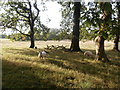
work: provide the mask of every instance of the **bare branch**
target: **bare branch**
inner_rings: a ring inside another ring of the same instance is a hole
[[[22,14],[18,11],[18,7],[15,8],[15,6],[10,4],[10,6],[14,8],[17,13],[21,16],[26,17],[24,18],[29,18],[29,16],[27,16],[23,14]],[[25,8],[23,8],[27,10],[29,9]]]
[[[39,11],[41,10],[38,9],[36,1],[35,0],[34,7],[37,11],[37,15],[35,16],[34,21],[36,20],[39,14]]]
[[[26,34],[16,28],[16,31],[20,32],[22,34],[30,37],[30,35],[28,34]]]
[[[23,32],[16,28],[11,26],[6,25],[7,28],[11,28],[17,31],[22,34],[30,37],[30,35],[28,34],[23,33]]]

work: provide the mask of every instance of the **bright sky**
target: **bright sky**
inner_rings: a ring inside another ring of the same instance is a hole
[[[40,18],[43,23],[44,24],[48,26],[50,28],[60,28],[60,22],[62,18],[61,14],[60,9],[61,6],[56,2],[49,1],[51,2],[47,2],[45,3],[48,10],[44,12],[41,12],[40,14],[41,18]],[[51,21],[49,23],[48,21],[48,17]]]

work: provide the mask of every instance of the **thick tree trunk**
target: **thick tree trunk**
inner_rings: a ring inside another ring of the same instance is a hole
[[[120,51],[119,48],[119,40],[120,36],[119,33],[120,35],[120,30],[116,32],[115,40],[114,41],[114,45],[113,49],[119,51]],[[118,29],[120,26],[120,2],[117,2],[118,15]]]
[[[74,21],[73,32],[72,39],[70,49],[72,51],[81,51],[79,45],[79,33],[80,35],[79,29],[79,25],[80,19],[79,21],[80,15],[80,5],[81,7],[80,2],[74,2],[74,10],[75,8],[74,13],[73,19],[74,17],[73,23]]]
[[[109,9],[111,10],[112,9],[112,5],[108,2],[102,2],[101,1],[100,6],[102,10],[103,14],[101,18],[102,22],[100,25],[99,37],[98,35],[95,39],[96,49],[96,60],[105,61],[103,62],[108,62],[109,61],[106,54],[105,55],[104,44],[105,39],[104,36],[105,36],[104,33],[106,32],[103,32],[108,30],[106,30],[109,24],[109,22],[111,18],[111,11],[106,11],[108,10],[104,7],[110,6]],[[107,33],[106,34],[107,36]]]
[[[32,34],[30,35],[31,41],[31,43],[30,48],[34,48],[35,46],[34,38],[34,34]]]
[[[105,53],[104,46],[104,42],[105,38],[104,40],[103,36],[98,36],[95,38],[96,50],[96,60],[105,61],[103,62],[108,62],[109,61]]]
[[[33,23],[30,27],[31,31],[30,38],[31,39],[31,43],[30,48],[34,48],[35,47],[34,36],[34,25]]]
[[[114,41],[114,45],[113,49],[119,51],[119,35],[117,33]]]

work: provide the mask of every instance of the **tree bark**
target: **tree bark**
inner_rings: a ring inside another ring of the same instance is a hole
[[[119,41],[120,35],[120,31],[116,32],[116,35],[114,41],[114,45],[113,49],[119,51],[120,51],[119,48]],[[120,26],[120,2],[117,2],[118,15],[118,29]]]
[[[30,26],[31,34],[30,32],[31,43],[30,48],[34,48],[35,47],[34,34],[34,22],[32,22],[31,24],[30,22]]]
[[[31,41],[31,43],[30,48],[34,48],[35,46],[34,38],[34,34],[32,34],[30,35]]]
[[[37,2],[35,0],[34,7],[37,11],[37,15],[35,17],[34,14],[32,11],[32,7],[30,1],[28,0],[29,8],[30,6],[29,13],[29,19],[28,17],[29,21],[30,30],[31,34],[30,32],[31,43],[30,48],[34,48],[35,47],[34,34],[34,25],[35,21],[37,18],[39,14],[39,9],[37,7]]]
[[[80,29],[79,26],[80,19],[79,21],[80,15],[80,6],[81,8],[80,2],[74,2],[74,13],[73,20],[74,18],[73,23],[74,23],[73,30],[72,39],[70,49],[72,51],[81,51],[79,45],[79,34],[80,34],[79,30]]]
[[[111,18],[111,11],[108,12],[106,8],[104,7],[110,6],[109,9],[112,10],[112,5],[108,2],[101,2],[100,5],[102,7],[100,7],[102,10],[103,14],[101,18],[102,22],[100,26],[100,30],[99,33],[100,35],[95,38],[96,50],[96,60],[105,61],[103,62],[108,62],[109,60],[107,57],[107,56],[104,49],[104,43],[105,39],[103,35],[104,35],[105,32],[104,32],[107,28],[107,27],[109,24],[109,22]],[[107,33],[106,34],[107,36]]]
[[[119,35],[117,33],[114,41],[114,45],[113,49],[119,51]]]
[[[96,60],[107,62],[109,61],[105,53],[104,46],[104,42],[105,38],[104,40],[103,36],[98,36],[95,38],[96,50]]]

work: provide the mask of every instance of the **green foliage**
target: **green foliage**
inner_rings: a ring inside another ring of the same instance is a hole
[[[51,30],[48,34],[48,40],[58,40],[58,35],[59,31],[57,30],[52,30],[54,31]]]
[[[70,39],[71,41],[72,37],[72,33],[65,31],[62,30],[58,35],[59,40]]]
[[[106,3],[102,2],[89,2],[88,4],[89,8],[85,7],[86,8],[88,8],[83,10],[85,10],[84,13],[80,13],[82,14],[81,20],[82,18],[82,22],[81,27],[85,29],[85,30],[89,30],[85,33],[89,32],[92,34],[90,35],[94,35],[91,33],[93,32],[95,36],[101,35],[106,39],[109,37],[107,36],[111,36],[111,31],[113,27],[112,26],[113,23],[112,22],[111,14],[114,13],[112,9],[112,7],[111,3],[107,2]],[[109,18],[106,22],[106,20],[102,20],[102,18],[106,16],[106,13],[107,15],[108,13],[107,18]],[[99,17],[102,16],[101,18]],[[88,28],[90,29],[87,29]]]
[[[85,40],[83,39],[87,40],[91,40],[94,39],[97,33],[94,32],[99,30],[93,30],[86,28],[82,27],[84,28],[81,28],[80,33],[80,40]]]
[[[58,40],[71,39],[72,35],[72,34],[62,30],[63,31],[60,31],[56,29],[57,30],[51,30],[50,32],[46,33],[40,32],[42,33],[35,33],[35,40],[45,40],[43,41],[52,40]],[[30,40],[30,38],[20,33],[14,33],[16,34],[8,35],[7,38],[9,39],[17,41],[23,41]]]
[[[112,9],[114,10],[112,21],[112,26],[109,32],[109,36],[108,39],[115,39],[113,38],[117,35],[120,35],[120,29],[119,31],[120,25],[120,18],[119,20],[120,14],[120,9],[119,11],[120,4],[115,3],[116,6]],[[114,15],[117,14],[116,16]],[[119,13],[116,13],[117,12]]]
[[[23,41],[30,40],[30,38],[20,33],[15,33],[17,34],[8,35],[7,38],[12,40],[19,41]]]
[[[63,33],[65,29],[67,32],[71,32],[73,28],[73,11],[74,13],[73,6],[73,2],[69,2],[63,1],[64,2],[59,2],[59,3],[62,7],[61,8],[62,16],[62,20],[60,25],[62,30],[63,30]]]
[[[10,1],[5,4],[4,5],[4,10],[5,10],[1,15],[3,27],[5,30],[9,28],[10,29],[13,31],[17,31],[21,33],[22,34],[29,36],[29,35],[24,33],[29,30],[31,30],[27,28],[29,28],[28,22],[28,18],[23,17],[26,16],[27,16],[27,12],[23,9],[25,9],[25,6],[27,10],[26,4],[22,2],[16,1],[18,2]]]
[[[52,40],[60,40],[71,39],[72,35],[72,34],[67,32],[67,31],[62,30],[62,31],[55,29],[57,30],[52,30],[48,33],[45,35],[47,35],[46,37],[43,33],[41,36],[40,40],[45,40],[43,39]]]
[[[80,18],[80,28],[81,26],[80,33],[80,39],[94,39],[95,37],[96,36],[101,34],[102,35],[107,39],[108,38],[112,39],[113,38],[115,34],[120,34],[118,17],[114,15],[117,12],[118,12],[117,7],[118,7],[117,4],[110,3],[96,2],[90,2],[86,4],[85,3],[81,3]],[[35,38],[37,40],[58,40],[67,39],[71,39],[71,34],[73,27],[74,23],[73,25],[73,3],[72,1],[70,2],[63,1],[58,3],[61,4],[62,8],[61,7],[62,18],[61,27],[61,31],[57,32],[50,32],[50,29],[46,26],[41,23],[40,18],[39,16],[35,22],[35,26],[34,28]],[[16,28],[23,33],[29,32],[26,34],[30,35],[31,32],[30,31],[28,23],[28,18],[24,18],[23,16],[28,16],[28,13],[30,13],[27,3],[19,1],[11,1],[6,4],[4,10],[7,12],[0,15],[1,23],[3,24],[4,28],[4,29],[11,28],[12,28],[13,31],[16,31],[15,27]],[[101,19],[103,8],[106,12],[107,13],[112,13],[114,16],[110,19],[107,21],[103,22]],[[101,32],[101,22],[102,23],[108,24],[102,29],[103,32]],[[18,12],[22,14],[22,16],[17,13]],[[112,4],[115,8],[112,9]],[[34,14],[33,12],[33,16],[35,16]],[[19,29],[17,28],[18,26],[19,28]]]

